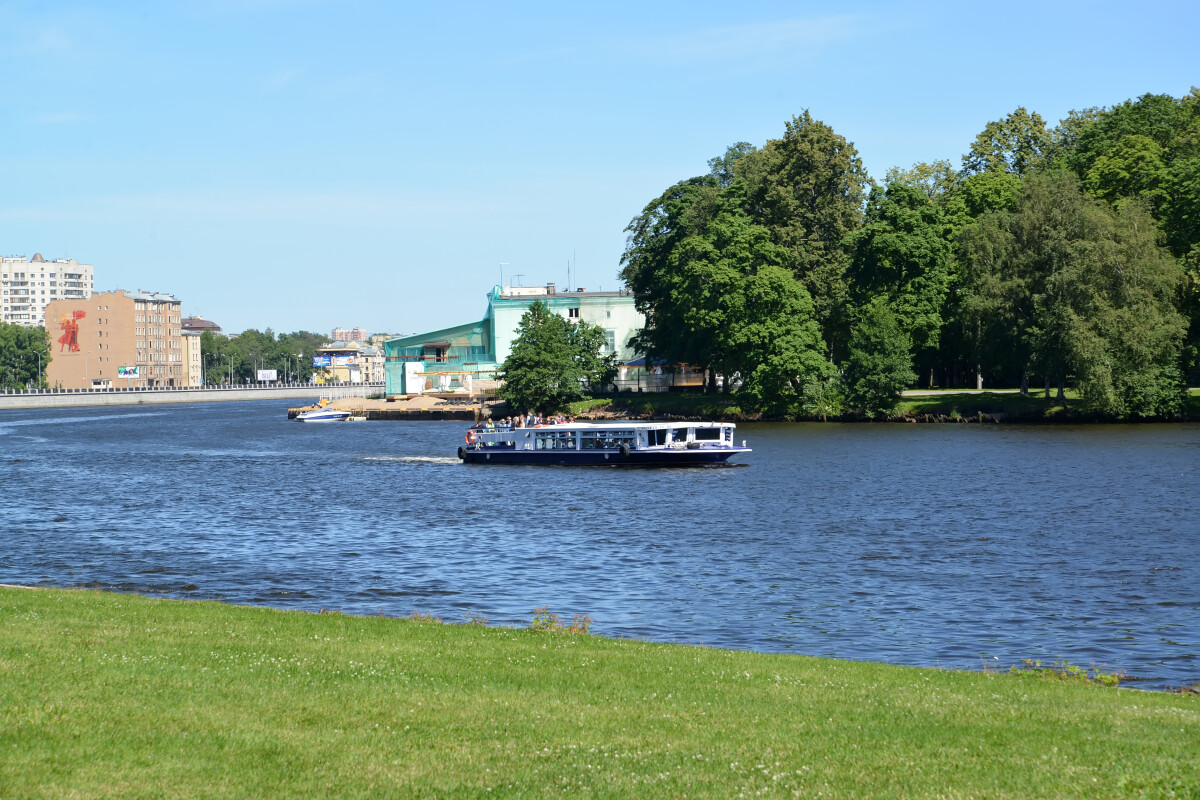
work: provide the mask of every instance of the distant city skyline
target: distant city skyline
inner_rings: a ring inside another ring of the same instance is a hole
[[[352,324],[376,333],[430,330],[483,314],[487,290],[518,275],[523,283],[615,289],[627,222],[673,182],[707,172],[707,161],[740,140],[760,146],[804,108],[855,144],[872,178],[919,161],[959,160],[983,126],[1023,105],[1053,125],[1072,109],[1113,105],[1149,92],[1181,96],[1198,82],[1194,42],[1200,10],[1193,2],[1148,2],[1136,9],[1113,2],[1011,3],[998,7],[946,2],[754,3],[738,8],[707,2],[515,9],[482,3],[457,4],[452,12],[375,0],[184,3],[0,4],[0,44],[6,55],[0,158],[0,254],[70,258],[95,266],[95,289],[167,292],[182,300],[184,314],[214,320],[229,334],[249,328],[322,332]]]

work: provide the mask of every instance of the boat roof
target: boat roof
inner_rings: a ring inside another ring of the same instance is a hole
[[[713,426],[736,427],[735,423],[731,422],[711,421],[691,421],[677,420],[675,421],[625,421],[552,423],[533,426],[523,426],[513,430],[578,429],[619,429],[623,430],[634,429],[648,429],[666,427],[709,427]]]

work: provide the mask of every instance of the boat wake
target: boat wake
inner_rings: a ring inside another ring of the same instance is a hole
[[[407,463],[423,463],[441,465],[456,465],[461,463],[457,457],[427,456],[368,456],[363,460],[370,461],[392,462]]]

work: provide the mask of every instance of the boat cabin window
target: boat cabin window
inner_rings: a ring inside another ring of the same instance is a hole
[[[705,428],[696,428],[694,438],[698,441],[716,441],[720,439],[721,428]]]
[[[673,442],[686,442],[688,439],[689,428],[684,427],[678,428],[671,429],[672,439]]]
[[[619,448],[621,444],[628,444],[632,449],[635,445],[635,432],[631,430],[602,430],[600,431],[587,431],[581,432],[580,449],[589,450],[614,450]]]
[[[663,446],[667,444],[667,439],[668,429],[654,429],[647,431],[647,442],[648,446]]]
[[[727,442],[732,443],[733,437],[733,428],[729,427],[722,428],[723,439]]]
[[[535,450],[576,450],[575,431],[555,431],[537,430],[535,437]]]

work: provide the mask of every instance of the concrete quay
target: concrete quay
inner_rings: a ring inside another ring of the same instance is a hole
[[[0,410],[144,405],[265,400],[302,400],[315,403],[322,397],[338,400],[346,398],[366,398],[384,393],[383,383],[363,384],[333,384],[319,385],[301,384],[190,388],[172,387],[137,389],[112,388],[108,389],[4,392],[0,393]]]

